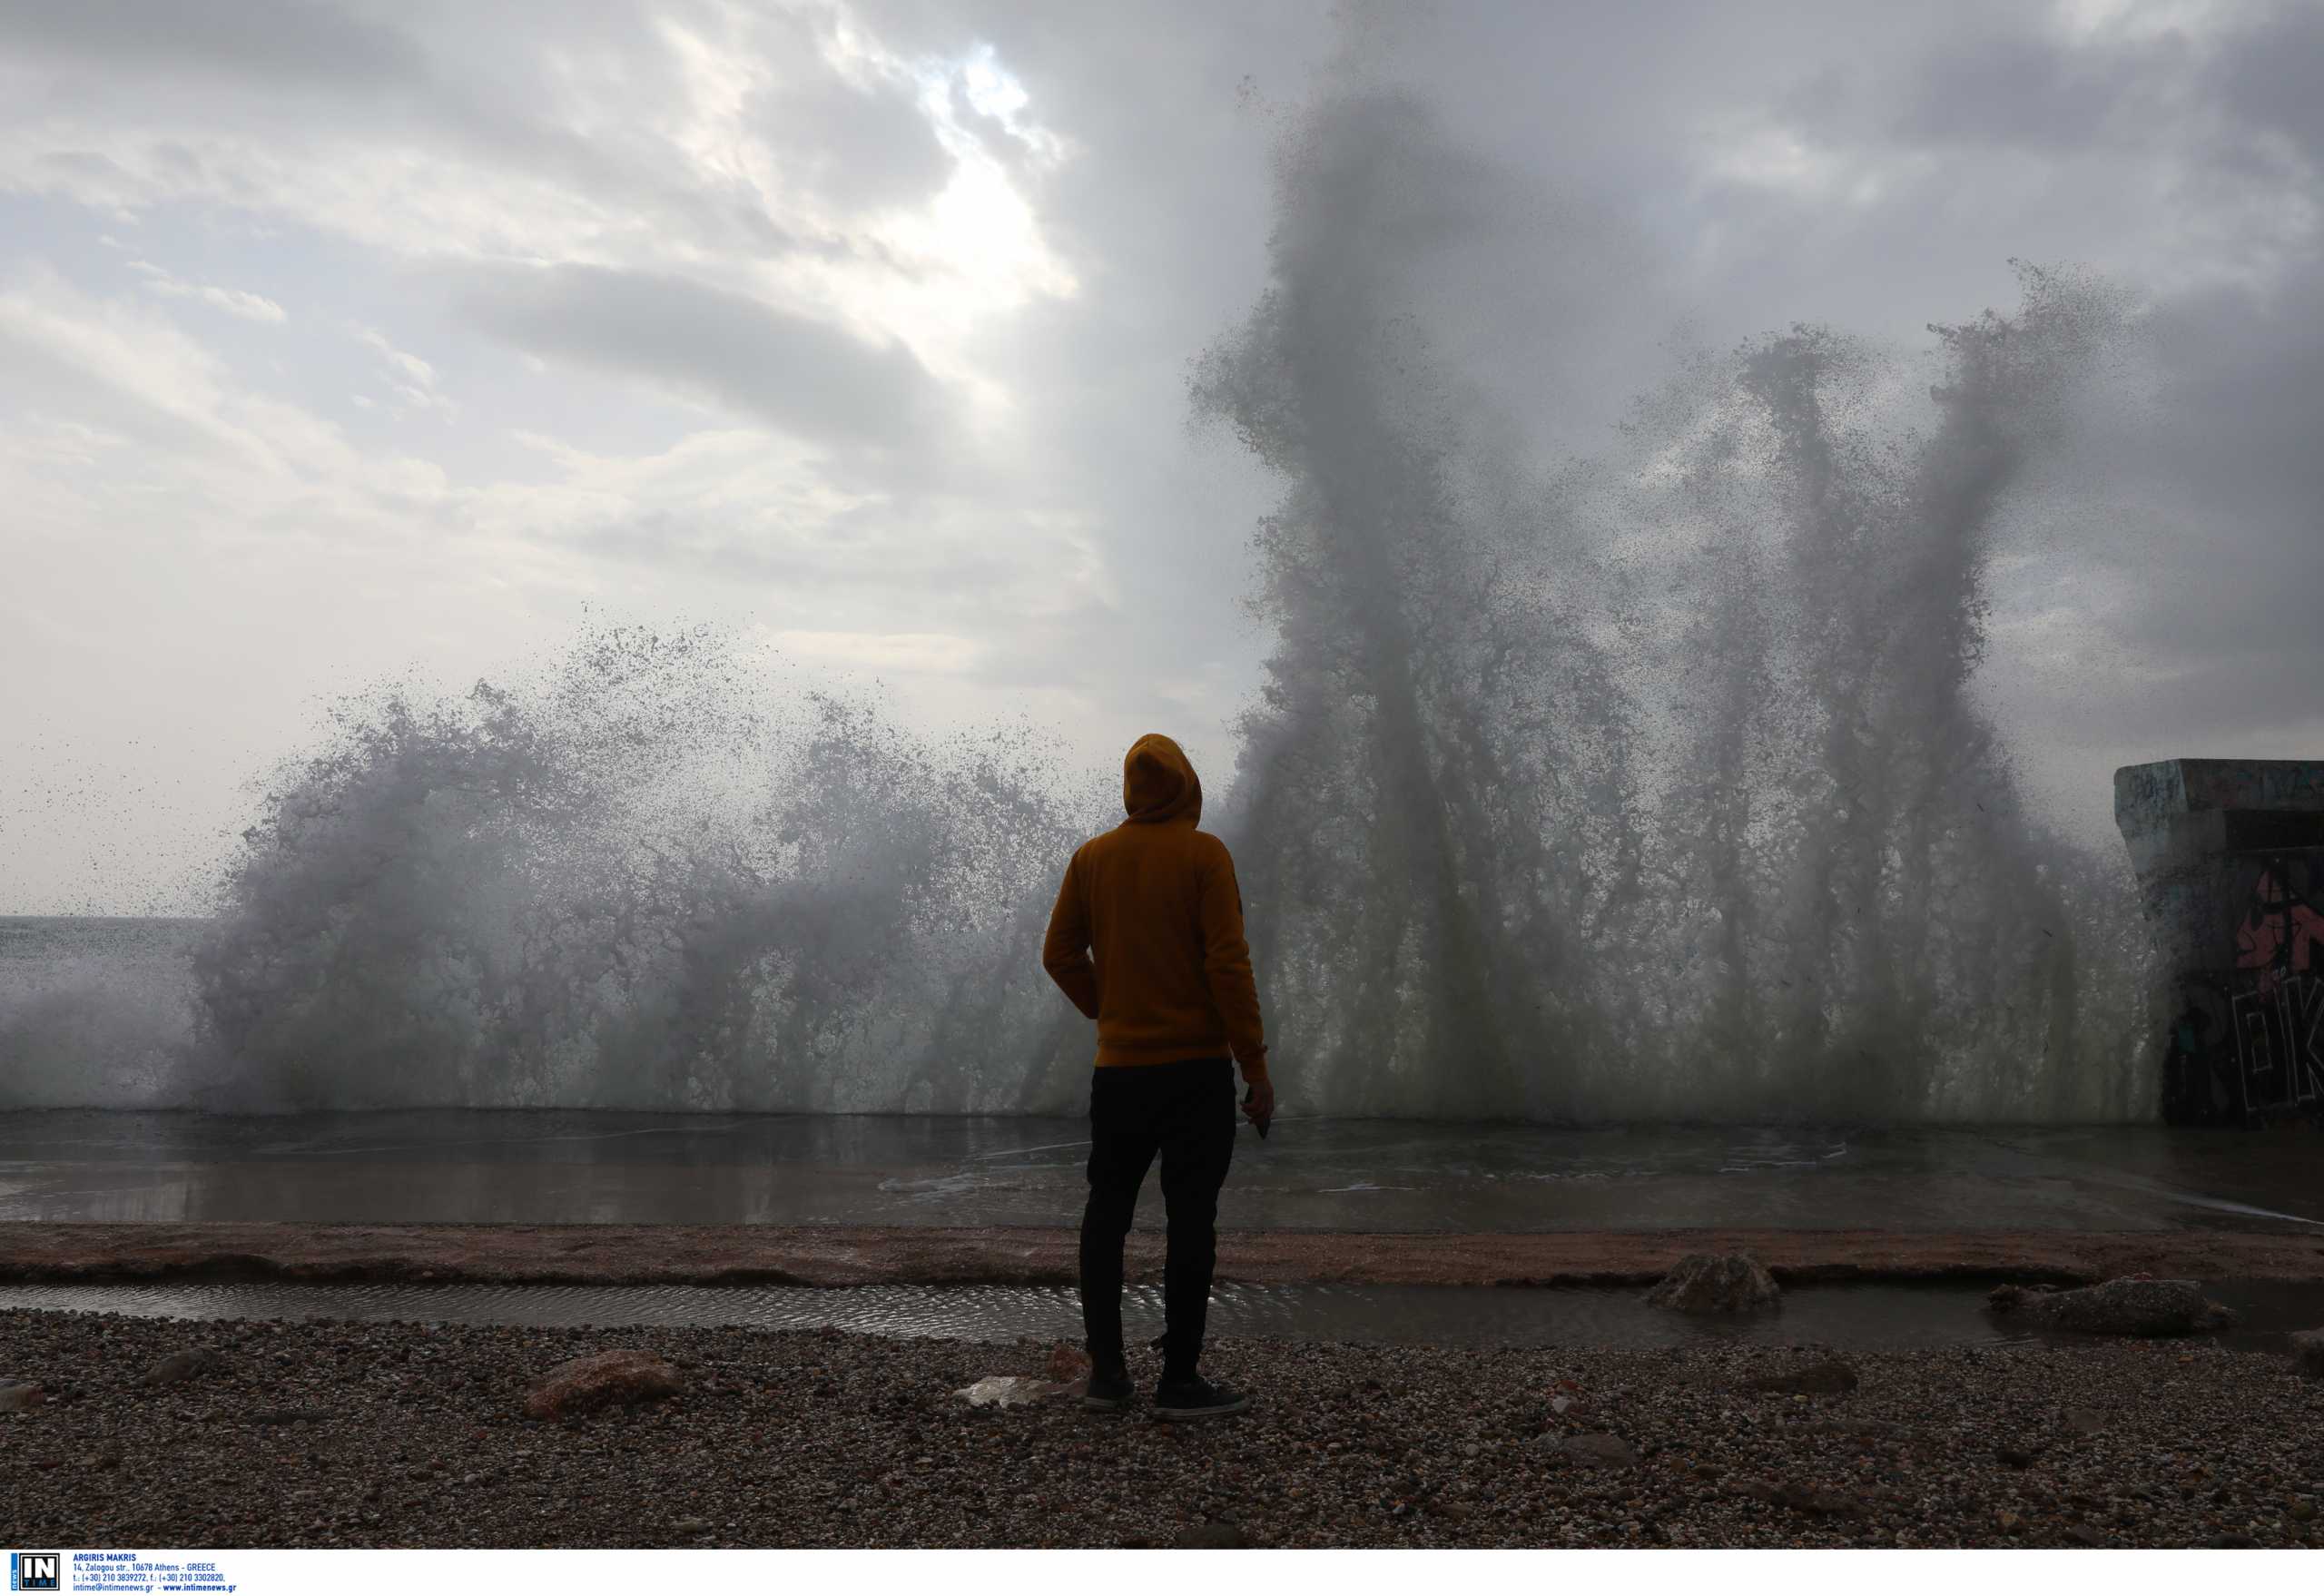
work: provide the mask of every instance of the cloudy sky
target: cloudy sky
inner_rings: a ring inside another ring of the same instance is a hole
[[[2316,601],[2324,589],[2323,6],[2311,0],[1957,0],[1942,7],[1827,0],[1391,5],[749,0],[0,0],[0,912],[157,907],[251,815],[250,778],[305,741],[329,697],[402,673],[457,685],[556,649],[589,619],[734,625],[812,671],[882,684],[906,716],[941,724],[1025,714],[1096,760],[1147,728],[1174,728],[1222,776],[1266,639],[1236,606],[1268,483],[1187,416],[1187,368],[1265,287],[1272,150],[1315,95],[1354,80],[1410,86],[1467,146],[1544,195],[1542,260],[1616,261],[1623,296],[1575,312],[1637,337],[1571,343],[1609,416],[1656,375],[1630,354],[1679,333],[1719,344],[1804,320],[1925,346],[1926,324],[2013,302],[2012,256],[2103,272],[2144,306],[2156,381],[2109,460],[2109,488],[2001,560],[1993,695],[2048,792],[2087,820],[2112,764],[2177,753],[2324,753]]]

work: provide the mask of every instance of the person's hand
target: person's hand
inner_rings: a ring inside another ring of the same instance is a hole
[[[1263,1127],[1270,1121],[1275,1110],[1275,1095],[1271,1080],[1263,1079],[1247,1087],[1246,1096],[1242,1104],[1242,1109],[1246,1118],[1256,1125]]]

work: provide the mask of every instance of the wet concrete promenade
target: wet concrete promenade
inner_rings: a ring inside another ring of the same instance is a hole
[[[1071,1225],[1078,1216],[1086,1147],[1081,1122],[1060,1119],[451,1111],[240,1118],[89,1111],[0,1113],[0,1221],[614,1224],[940,1227]],[[2258,1132],[2132,1127],[1868,1129],[1655,1127],[1581,1130],[1525,1126],[1288,1119],[1264,1144],[1245,1130],[1221,1204],[1220,1225],[1233,1230],[1457,1233],[1734,1228],[1933,1231],[2231,1231],[2324,1234],[2324,1135],[2295,1126]]]

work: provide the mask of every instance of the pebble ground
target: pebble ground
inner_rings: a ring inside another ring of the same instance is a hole
[[[0,1501],[13,1544],[65,1546],[881,1547],[2324,1546],[2324,1382],[2299,1379],[2284,1357],[2161,1341],[1850,1355],[1856,1389],[1820,1396],[1747,1388],[1827,1356],[1812,1350],[1716,1345],[1671,1350],[1461,1350],[1249,1341],[1215,1344],[1206,1370],[1254,1394],[1249,1414],[1179,1426],[1064,1405],[972,1410],[954,1394],[985,1374],[1039,1374],[1049,1348],[803,1332],[172,1321],[12,1310],[0,1314],[0,1381],[39,1384],[46,1400],[0,1417]],[[678,1366],[685,1390],[662,1403],[550,1422],[523,1416],[528,1382],[566,1357],[614,1347],[642,1347]],[[145,1383],[162,1360],[187,1352],[216,1355],[182,1381]],[[1615,1437],[1559,1449],[1566,1436]]]

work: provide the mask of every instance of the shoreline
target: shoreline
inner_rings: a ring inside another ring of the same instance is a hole
[[[1077,1233],[1059,1227],[788,1227],[651,1225],[356,1224],[11,1221],[0,1224],[0,1281],[27,1284],[145,1283],[167,1280],[696,1286],[1059,1285],[1077,1279]],[[2081,1285],[2142,1272],[2162,1277],[2324,1282],[2324,1231],[1951,1231],[1693,1229],[1467,1234],[1221,1231],[1217,1278],[1250,1285],[1336,1284],[1533,1287],[1650,1286],[1689,1252],[1749,1252],[1784,1286],[1928,1282]],[[1130,1236],[1125,1269],[1133,1283],[1160,1279],[1162,1236],[1143,1230]]]

